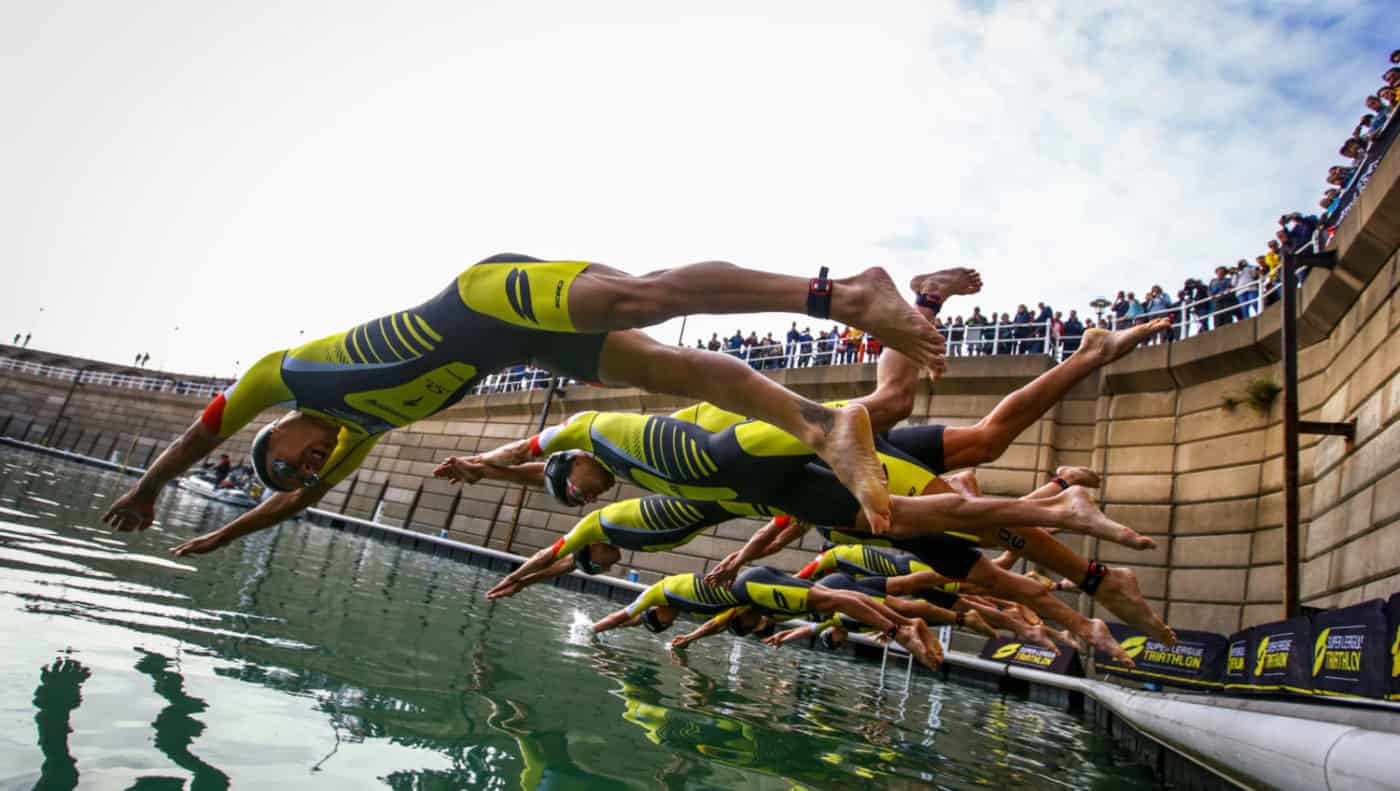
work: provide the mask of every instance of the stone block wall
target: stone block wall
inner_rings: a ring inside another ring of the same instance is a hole
[[[1185,341],[1141,348],[1077,387],[977,475],[987,495],[1020,496],[1044,483],[1059,465],[1087,465],[1105,475],[1100,497],[1109,514],[1157,540],[1155,550],[1136,552],[1073,535],[1060,539],[1091,557],[1135,569],[1145,594],[1175,626],[1227,632],[1282,616],[1284,519],[1281,405],[1232,405],[1255,379],[1280,382],[1280,308],[1274,305],[1262,315]],[[1357,421],[1356,442],[1304,435],[1301,445],[1301,600],[1316,607],[1344,605],[1400,591],[1400,304],[1394,292],[1400,283],[1400,156],[1378,169],[1362,201],[1337,231],[1337,268],[1311,274],[1301,291],[1300,406],[1303,420]],[[524,554],[549,546],[583,516],[541,493],[489,482],[462,488],[431,478],[431,469],[446,456],[483,450],[529,435],[540,426],[544,391],[471,397],[432,419],[383,437],[360,471],[325,497],[324,508]],[[0,434],[142,466],[198,416],[203,399],[89,386],[78,388],[59,421],[68,382],[0,372]],[[910,422],[970,425],[986,415],[1004,396],[1050,369],[1048,357],[953,357],[947,376],[934,389],[923,379]],[[625,556],[620,574],[635,569],[644,582],[669,573],[697,571],[740,546],[760,522],[735,518],[672,552]],[[590,409],[666,414],[689,402],[630,390],[571,387],[551,403],[550,422]],[[774,378],[808,397],[823,400],[861,395],[874,387],[875,365],[774,371]],[[795,569],[809,560],[820,539],[811,535],[770,562]],[[258,423],[233,438],[229,453],[243,454]],[[622,484],[605,501],[643,494]],[[1092,613],[1095,604],[1080,595],[1077,606]]]

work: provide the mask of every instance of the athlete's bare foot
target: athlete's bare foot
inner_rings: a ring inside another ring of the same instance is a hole
[[[886,271],[878,267],[873,267],[854,277],[835,281],[832,291],[831,318],[857,327],[877,336],[882,343],[901,352],[918,366],[932,370],[946,369],[946,340],[916,308],[902,297]]]
[[[1055,498],[1064,498],[1070,514],[1070,522],[1063,527],[1081,532],[1137,550],[1146,550],[1156,547],[1155,541],[1107,517],[1097,506],[1084,488],[1073,485]]]
[[[1101,478],[1097,473],[1087,467],[1071,466],[1062,466],[1056,469],[1056,476],[1064,480],[1072,486],[1082,486],[1088,488],[1099,488],[1101,484]]]
[[[982,618],[981,614],[974,610],[970,610],[965,613],[964,620],[964,628],[976,633],[981,634],[991,639],[995,639],[999,636],[998,632],[994,629]]]
[[[1175,644],[1176,636],[1173,630],[1164,622],[1143,598],[1134,571],[1124,568],[1110,568],[1094,596],[1095,601],[1121,618],[1126,623],[1147,632],[1153,639],[1169,647]]]
[[[887,483],[873,444],[873,435],[868,412],[862,404],[851,404],[839,409],[830,410],[832,417],[822,442],[813,444],[813,449],[830,467],[840,481],[859,501],[872,533],[879,535],[888,531],[890,522],[890,498]]]
[[[1142,325],[1135,326],[1116,331],[1097,329],[1086,330],[1079,348],[1071,358],[1085,355],[1086,359],[1092,359],[1097,366],[1106,365],[1120,358],[1156,334],[1169,330],[1172,322],[1166,318],[1159,318]]]
[[[926,623],[918,619],[911,619],[899,626],[894,639],[923,664],[931,669],[937,669],[943,661],[941,644],[933,636]]]
[[[969,469],[955,473],[940,476],[953,490],[967,497],[980,497],[982,492],[974,470]]]
[[[1059,653],[1059,648],[1051,638],[1048,629],[1042,625],[1028,626],[1017,633],[1017,638],[1024,642],[1028,642],[1036,644],[1053,651],[1057,654]]]
[[[971,295],[979,292],[982,287],[982,281],[979,273],[974,268],[956,267],[928,274],[916,276],[910,282],[911,289],[917,294],[935,294],[944,299],[958,295]]]
[[[1100,619],[1090,619],[1084,636],[1096,651],[1109,655],[1115,662],[1130,667],[1135,667],[1135,663],[1123,650],[1118,642],[1113,636],[1106,623]]]

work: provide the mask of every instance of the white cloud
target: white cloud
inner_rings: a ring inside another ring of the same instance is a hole
[[[0,194],[4,337],[37,324],[36,345],[116,360],[144,351],[176,368],[226,374],[263,352],[426,299],[468,262],[503,250],[600,260],[636,273],[713,257],[809,277],[822,264],[841,272],[882,263],[902,280],[926,267],[971,263],[987,276],[984,310],[1046,299],[1058,307],[1082,306],[1099,293],[1180,281],[1262,248],[1280,211],[1315,205],[1324,174],[1393,43],[1372,41],[1386,9],[1362,2],[1251,5],[1126,3],[1089,9],[1085,3],[713,3],[686,8],[643,2],[336,4],[150,4],[140,16],[112,4],[9,4],[0,19],[0,96],[12,121],[0,130]],[[786,328],[785,317],[692,317],[687,335],[699,332]],[[656,333],[672,341],[678,321]]]

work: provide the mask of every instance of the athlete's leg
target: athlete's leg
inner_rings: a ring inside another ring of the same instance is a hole
[[[869,522],[882,532],[889,519],[890,504],[883,471],[875,452],[868,413],[860,404],[833,410],[797,395],[731,356],[662,345],[639,331],[609,332],[598,359],[598,373],[604,383],[634,386],[656,393],[680,395],[714,403],[719,407],[772,424],[798,438],[827,463],[844,486],[857,498]]]
[[[1017,437],[1038,420],[1076,385],[1099,368],[1121,357],[1148,338],[1170,326],[1166,318],[1118,331],[1092,330],[1086,332],[1083,345],[1068,359],[1005,398],[985,417],[975,425],[967,427],[946,427],[943,435],[945,468],[955,469],[988,463],[1000,457]]]
[[[1126,568],[1107,568],[1106,573],[1093,597],[1095,601],[1128,623],[1146,631],[1155,639],[1169,645],[1175,643],[1175,634],[1143,598],[1134,571]],[[1088,578],[1091,562],[1043,530],[1019,531],[1014,537],[1017,551],[1029,560],[1075,582]],[[992,531],[983,530],[981,535],[986,542],[1005,542]]]
[[[877,385],[875,391],[851,402],[862,404],[870,414],[872,426],[876,433],[882,433],[891,429],[899,422],[909,417],[914,407],[920,368],[912,359],[894,349],[888,349],[879,357],[877,365]],[[954,296],[974,294],[981,290],[981,276],[974,270],[966,268],[954,268],[923,276],[922,284],[927,289],[919,293],[935,295],[943,302]],[[933,307],[925,305],[916,308],[931,323],[937,314]]]
[[[687,314],[778,312],[806,314],[810,281],[804,278],[741,268],[729,263],[713,261],[664,270],[637,277],[602,265],[592,264],[569,285],[570,318],[579,332],[602,332],[648,326]],[[831,281],[830,318],[872,332],[892,348],[898,348],[922,367],[942,367],[946,343],[938,331],[903,298],[886,272],[877,266],[853,277]]]
[[[922,534],[950,531],[977,531],[985,529],[1013,530],[1047,525],[1075,532],[1081,532],[1139,550],[1153,548],[1156,542],[1110,519],[1101,512],[1082,487],[1072,487],[1052,497],[1034,500],[1018,500],[984,497],[966,497],[956,494],[941,494],[891,498],[891,524],[889,536],[906,538]],[[857,529],[868,529],[857,520]]]
[[[1023,576],[1010,573],[983,559],[974,565],[968,576],[968,580],[985,588],[995,595],[1026,604],[1045,618],[1063,625],[1074,635],[1099,651],[1109,654],[1115,661],[1132,666],[1132,661],[1123,651],[1103,621],[1098,619],[1087,619],[1056,598],[1048,589]]]

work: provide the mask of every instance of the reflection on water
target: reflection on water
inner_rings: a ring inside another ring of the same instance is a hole
[[[17,636],[0,656],[0,788],[72,789],[79,780],[105,788],[356,787],[533,789],[540,788],[947,788],[1042,786],[1113,788],[1152,785],[1149,771],[1120,762],[1106,743],[1054,710],[920,677],[910,687],[878,688],[878,667],[833,656],[719,638],[672,657],[656,638],[637,629],[593,642],[577,627],[611,609],[606,602],[541,588],[495,604],[481,598],[496,577],[458,564],[312,526],[292,525],[264,532],[212,555],[172,562],[167,549],[235,513],[175,489],[164,495],[157,531],[114,536],[98,530],[97,512],[129,482],[120,476],[0,450],[0,632]]]

